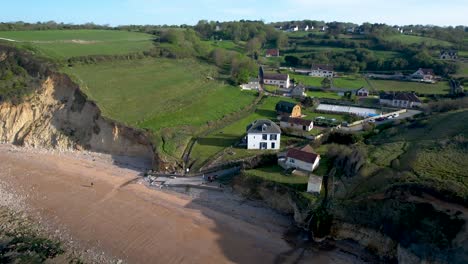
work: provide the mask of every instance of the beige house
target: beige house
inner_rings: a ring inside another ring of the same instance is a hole
[[[287,90],[290,86],[290,79],[288,74],[275,74],[265,73],[263,76],[263,83],[267,85],[274,85],[279,87],[280,88],[287,88]]]
[[[314,171],[319,165],[320,157],[320,155],[315,153],[294,148],[289,150],[288,151],[285,157],[285,164],[286,168],[291,168],[298,169],[303,171],[310,172]]]

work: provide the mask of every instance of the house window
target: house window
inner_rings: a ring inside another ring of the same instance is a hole
[[[266,142],[261,142],[259,147],[261,148],[259,149],[267,149],[267,145],[268,146]]]
[[[275,142],[272,142],[271,144],[271,148],[274,149],[275,149]]]
[[[270,140],[277,140],[277,135],[275,134],[270,134]]]
[[[263,140],[267,140],[267,134],[263,134],[262,137]]]

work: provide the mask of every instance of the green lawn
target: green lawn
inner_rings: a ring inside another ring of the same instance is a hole
[[[341,99],[341,96],[338,95],[337,92],[332,92],[314,91],[307,91],[306,94],[311,97],[316,98],[320,98],[337,99]]]
[[[46,30],[44,31],[0,31],[0,37],[17,40],[16,45],[35,50],[42,55],[55,59],[66,59],[71,57],[93,55],[118,55],[147,50],[153,47],[152,39],[155,37],[148,34],[134,32],[111,30]]]
[[[447,94],[450,88],[448,82],[444,81],[436,82],[438,83],[433,84],[414,82],[397,81],[389,80],[369,80],[374,89],[380,91],[412,91],[423,94]]]
[[[410,44],[408,45],[415,44],[425,43],[429,46],[443,46],[448,47],[453,45],[449,42],[431,38],[418,36],[409,35],[401,34],[395,34],[393,35],[389,35],[385,37],[385,40],[392,41],[399,41],[404,44]]]
[[[359,88],[368,86],[368,85],[364,78],[363,78],[359,76],[342,76],[344,77],[339,77],[333,78],[333,87],[338,88],[355,89],[359,89]]]
[[[258,168],[259,169],[247,170],[245,173],[251,176],[259,177],[265,180],[279,183],[294,184],[307,184],[309,178],[305,176],[300,176],[292,174],[291,175],[287,175],[283,173],[284,169],[277,165],[273,165],[273,166]]]
[[[322,83],[323,78],[319,77],[313,77],[306,75],[301,74],[289,73],[290,77],[290,79],[294,79],[297,82],[307,86],[320,87],[322,87],[321,81]]]
[[[105,116],[133,126],[150,129],[155,132],[171,130],[171,136],[163,142],[168,145],[163,151],[178,156],[191,136],[199,131],[210,122],[218,120],[230,113],[237,112],[255,100],[255,93],[242,91],[236,87],[225,85],[217,81],[208,80],[206,76],[212,76],[217,71],[213,67],[191,60],[151,59],[129,61],[118,61],[93,65],[80,65],[63,70],[69,73],[80,83],[82,88],[92,100],[96,101]],[[179,144],[175,146],[170,143]]]
[[[216,48],[220,48],[228,50],[235,51],[241,53],[245,53],[245,49],[244,47],[245,43],[242,42],[236,43],[230,40],[225,40],[221,41],[203,41],[211,45],[211,47]]]
[[[276,118],[275,106],[280,100],[294,102],[292,99],[280,97],[267,97],[263,99],[255,112],[227,126],[199,139],[192,150],[192,157],[197,160],[196,165],[199,165],[217,153],[228,147],[238,143],[246,132],[246,127],[252,122],[258,119],[268,119],[275,120]],[[259,152],[252,153],[254,152],[241,152],[244,154],[254,154]]]

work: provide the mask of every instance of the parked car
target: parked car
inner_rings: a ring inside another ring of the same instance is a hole
[[[394,118],[399,117],[399,114],[397,113],[396,112],[393,116]]]

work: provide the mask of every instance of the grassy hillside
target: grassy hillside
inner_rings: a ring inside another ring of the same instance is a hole
[[[393,35],[389,35],[385,37],[385,40],[392,41],[398,41],[404,44],[410,44],[408,45],[414,44],[418,44],[425,43],[429,46],[440,46],[449,47],[453,45],[449,42],[431,38],[418,36],[401,34],[395,34]]]
[[[229,86],[207,78],[214,75],[216,71],[213,67],[192,60],[150,59],[122,61],[92,65],[80,65],[64,70],[76,78],[90,98],[96,101],[102,110],[104,115],[130,125],[149,129],[165,139],[162,150],[171,155],[180,156],[188,140],[211,121],[216,121],[228,114],[240,110],[252,102],[256,96],[252,93],[241,92],[237,87]]]
[[[71,57],[93,55],[118,55],[147,50],[153,47],[152,40],[154,36],[147,34],[133,32],[112,30],[49,30],[45,31],[0,31],[0,38],[4,38],[16,40],[15,44],[21,47],[31,49],[36,51],[42,55],[56,59],[66,59]]]

